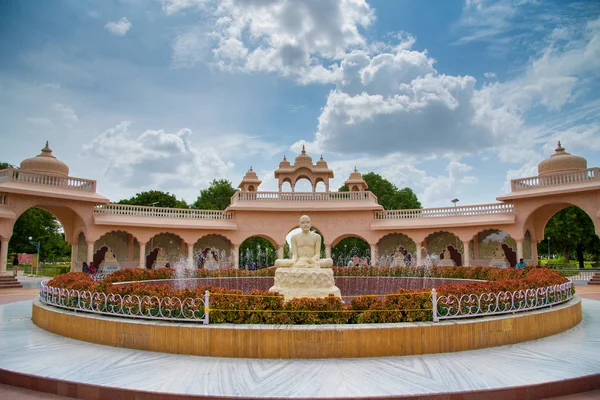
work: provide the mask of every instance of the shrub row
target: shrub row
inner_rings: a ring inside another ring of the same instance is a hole
[[[432,321],[432,298],[429,292],[403,290],[387,296],[362,296],[353,298],[348,304],[333,296],[325,298],[298,298],[285,303],[282,296],[269,292],[256,290],[247,296],[240,291],[208,286],[191,289],[176,290],[168,286],[158,286],[137,282],[127,285],[112,285],[115,281],[140,281],[154,279],[171,279],[175,271],[165,269],[155,270],[128,269],[115,272],[101,282],[96,282],[86,273],[70,273],[58,276],[47,284],[52,287],[127,295],[190,298],[203,298],[205,289],[210,291],[210,323],[289,324],[343,324]],[[427,270],[416,268],[335,268],[336,276],[429,276],[465,279],[484,279],[489,282],[445,285],[437,289],[438,296],[474,294],[532,289],[560,284],[567,281],[559,272],[547,269],[526,268],[522,269],[502,269],[487,267],[440,267]],[[231,276],[265,276],[265,270],[255,271],[224,270],[218,271],[208,271],[198,270],[195,276],[200,277]]]

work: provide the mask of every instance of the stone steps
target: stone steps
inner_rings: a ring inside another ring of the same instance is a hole
[[[16,277],[10,276],[1,276],[0,279],[0,289],[13,288],[21,288],[23,287]]]
[[[600,285],[600,273],[595,273],[591,279],[592,280],[588,281],[588,285]]]

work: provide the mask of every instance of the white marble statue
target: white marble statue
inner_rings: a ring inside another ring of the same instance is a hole
[[[320,259],[321,236],[311,231],[311,219],[304,214],[300,219],[300,226],[303,231],[291,237],[292,248],[292,259],[279,259],[275,261],[276,270],[274,280],[274,286],[269,290],[284,295],[285,301],[298,297],[323,297],[331,294],[341,298],[340,290],[335,285],[332,267],[333,263],[332,258]]]
[[[316,233],[310,231],[311,226],[311,220],[306,214],[300,217],[299,224],[302,231],[296,234],[291,237],[291,243],[292,259],[277,259],[274,266],[278,268],[284,267],[301,268],[330,268],[333,264],[332,258],[320,259],[321,237]]]

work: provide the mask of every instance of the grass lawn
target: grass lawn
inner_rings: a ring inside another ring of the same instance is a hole
[[[42,264],[37,272],[33,269],[30,264],[20,264],[18,270],[19,268],[19,275],[35,275],[53,277],[70,271],[70,264]],[[8,266],[7,270],[12,270],[12,266]]]
[[[559,259],[554,259],[550,260],[550,266],[558,269],[562,268],[567,269],[579,269],[579,263],[575,260],[570,260],[569,266],[566,264],[564,258]],[[593,268],[594,261],[584,261],[584,268]],[[548,260],[546,259],[539,260],[539,265],[548,265]]]

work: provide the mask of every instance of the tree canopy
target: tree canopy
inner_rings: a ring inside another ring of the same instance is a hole
[[[378,197],[378,202],[385,210],[408,209],[414,209],[421,208],[421,204],[413,190],[409,188],[398,189],[395,185],[377,173],[370,172],[363,175],[363,178],[368,186],[367,190],[372,192]],[[338,189],[340,191],[349,191],[348,185],[344,185]]]
[[[230,199],[237,190],[232,186],[231,182],[225,179],[214,179],[210,184],[208,188],[200,190],[200,194],[196,201],[192,204],[192,208],[196,209],[211,210],[225,210],[230,204]]]
[[[4,169],[13,168],[15,167],[11,164],[4,162],[0,162],[0,170]]]
[[[584,265],[584,257],[585,253],[594,253],[596,258],[598,257],[598,244],[599,240],[596,234],[592,220],[584,211],[577,207],[573,206],[564,209],[556,213],[548,222],[545,228],[544,233],[545,240],[539,245],[538,249],[542,255],[548,250],[548,245],[547,238],[550,238],[550,249],[552,253],[559,253],[563,255],[566,263],[568,264],[574,252],[581,269]]]
[[[170,193],[156,190],[151,190],[139,193],[129,199],[124,199],[119,201],[118,204],[122,204],[146,206],[177,208],[189,208],[188,204],[182,199],[178,200],[175,195]]]

